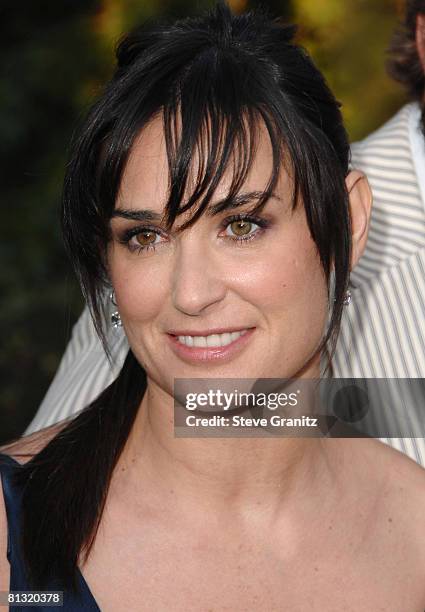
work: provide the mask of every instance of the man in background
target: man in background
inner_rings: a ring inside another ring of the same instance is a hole
[[[404,22],[394,35],[389,48],[391,59],[388,65],[390,75],[407,87],[411,102],[402,108],[385,124],[362,141],[352,146],[352,166],[361,169],[367,176],[373,191],[372,217],[366,251],[350,277],[354,286],[352,303],[345,310],[337,351],[334,360],[334,375],[338,377],[381,378],[425,378],[425,0],[407,0]],[[425,442],[423,438],[411,439],[389,440],[389,442],[425,466]],[[406,409],[413,411],[413,406],[425,412],[425,397],[408,397]],[[359,105],[358,112],[366,112]]]
[[[390,74],[407,87],[411,101],[381,128],[352,147],[352,166],[361,170],[367,175],[375,196],[368,244],[364,255],[352,274],[352,301],[345,309],[336,353],[333,362],[333,375],[339,378],[425,378],[425,0],[407,0],[404,24],[394,35],[390,50],[392,56]],[[88,404],[114,379],[122,364],[128,348],[123,332],[109,326],[108,341],[113,359],[112,365],[108,362],[92,325],[87,308],[74,328],[72,337],[55,378],[39,410],[26,432],[34,431],[70,416]],[[381,438],[425,466],[425,439],[419,437],[403,438]],[[404,410],[410,410],[410,397]],[[368,112],[359,105],[358,112]]]

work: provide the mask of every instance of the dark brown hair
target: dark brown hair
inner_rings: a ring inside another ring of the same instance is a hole
[[[418,54],[416,42],[416,18],[418,14],[425,13],[425,0],[407,0],[404,19],[394,33],[388,51],[390,58],[387,63],[387,68],[391,77],[405,86],[412,99],[421,100],[423,96],[425,87],[425,79],[424,70]]]
[[[90,112],[73,145],[65,182],[62,219],[65,241],[101,336],[102,332],[101,306],[107,280],[103,257],[109,240],[109,225],[125,164],[136,136],[158,112],[164,116],[170,173],[170,197],[166,209],[170,226],[180,213],[195,208],[191,224],[204,212],[235,148],[241,155],[229,194],[236,195],[255,157],[255,128],[261,119],[267,127],[273,149],[273,166],[269,184],[257,203],[262,207],[275,186],[286,150],[290,152],[295,178],[295,196],[301,194],[309,227],[328,280],[334,265],[336,290],[330,297],[332,314],[325,340],[336,340],[349,276],[351,238],[348,196],[345,184],[349,161],[349,146],[338,104],[323,77],[304,50],[293,42],[294,28],[272,20],[260,9],[235,17],[225,3],[219,2],[214,9],[199,17],[175,22],[150,23],[124,38],[118,48],[116,73]],[[26,487],[23,499],[23,552],[31,583],[40,590],[53,577],[66,587],[76,584],[79,555],[87,556],[96,536],[113,471],[129,435],[146,388],[147,374],[130,351],[119,377],[101,395],[19,470],[16,480]],[[193,150],[202,141],[209,146],[194,193],[186,204],[182,202]],[[177,142],[175,125],[180,112],[183,126]]]

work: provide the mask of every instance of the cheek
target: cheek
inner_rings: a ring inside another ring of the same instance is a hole
[[[111,282],[114,287],[118,308],[125,323],[127,335],[132,335],[133,325],[153,320],[160,310],[166,299],[167,293],[167,283],[161,281],[161,269],[150,262],[143,262],[135,257],[118,256],[110,258],[110,272]]]
[[[326,278],[320,262],[316,247],[309,234],[296,233],[290,237],[286,236],[285,247],[280,243],[274,244],[268,253],[268,258],[259,258],[249,269],[245,278],[245,285],[251,293],[250,297],[267,318],[272,317],[273,322],[278,322],[280,326],[291,334],[302,333],[303,329],[311,331],[316,327],[321,333],[326,322],[328,305]]]

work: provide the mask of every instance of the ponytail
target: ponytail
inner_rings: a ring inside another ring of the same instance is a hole
[[[97,534],[113,472],[130,433],[146,388],[146,374],[130,350],[120,373],[115,381],[95,400],[76,417],[31,460],[23,465],[16,473],[16,484],[23,487],[22,514],[22,553],[26,566],[28,579],[35,590],[43,590],[53,577],[65,588],[76,590],[79,558],[87,559]]]

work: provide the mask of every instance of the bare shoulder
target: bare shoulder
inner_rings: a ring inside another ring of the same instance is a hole
[[[405,513],[413,513],[418,511],[425,512],[425,469],[405,454],[377,440],[370,439],[354,440],[360,458],[358,458],[360,468],[375,484],[381,483],[383,494],[389,500],[399,503]]]
[[[10,456],[20,463],[25,463],[30,460],[46,446],[68,423],[68,421],[62,421],[26,436],[0,447],[0,453],[2,453]]]
[[[404,496],[403,505],[409,500],[414,508],[421,503],[425,504],[425,468],[403,453],[389,446],[378,441],[374,440],[369,452],[371,462],[374,456],[377,460],[377,469],[381,470],[383,475],[387,477],[388,490],[393,493],[398,497]]]
[[[362,440],[357,450],[361,452],[362,458],[358,460],[363,474],[367,476],[371,489],[376,488],[376,512],[382,519],[382,527],[385,533],[393,532],[394,537],[397,533],[403,544],[404,552],[411,551],[412,559],[416,557],[417,561],[424,570],[425,580],[425,522],[423,518],[425,514],[425,469],[420,465],[401,452],[377,440]]]
[[[425,469],[404,454],[376,439],[336,439],[340,461],[337,468],[340,479],[343,501],[343,512],[345,529],[351,530],[351,537],[358,542],[358,550],[362,552],[366,574],[373,575],[376,582],[387,586],[395,598],[407,598],[406,610],[423,610],[425,601],[425,499]]]
[[[423,518],[425,515],[425,468],[402,453],[391,448],[387,447],[385,451],[387,457],[384,465],[387,471],[387,488],[388,494],[394,501],[402,512],[416,525],[416,529],[422,529],[422,542],[425,542],[425,522]],[[425,558],[425,545],[424,547],[424,560]]]
[[[7,444],[0,448],[0,453],[10,456],[20,463],[24,463],[28,461],[44,448],[52,438],[53,438],[66,426],[67,422],[61,422]],[[7,558],[7,518],[3,491],[3,487],[0,485],[0,592],[9,590],[10,576],[10,567]]]

